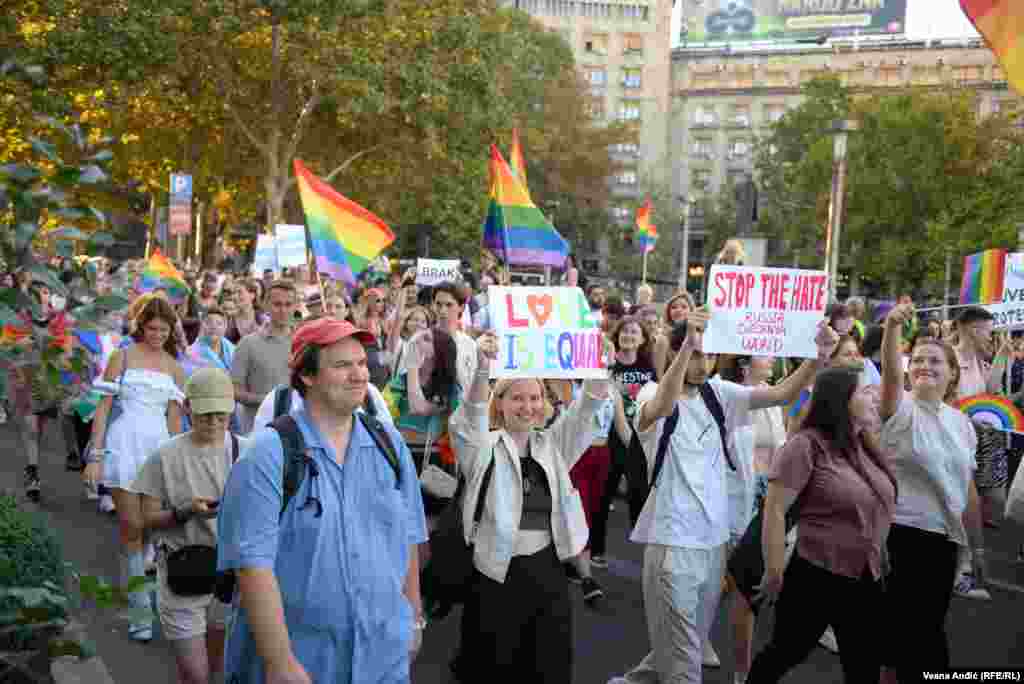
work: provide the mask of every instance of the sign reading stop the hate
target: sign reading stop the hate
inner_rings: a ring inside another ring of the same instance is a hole
[[[702,343],[706,353],[814,358],[818,355],[815,339],[819,324],[824,316],[828,301],[828,277],[825,272],[793,269],[759,268],[725,265],[714,265],[710,273],[707,305],[712,314]]]
[[[498,358],[492,365],[492,378],[608,378],[607,360],[604,356],[603,334],[590,309],[582,290],[568,287],[489,287],[488,303],[499,346]]]

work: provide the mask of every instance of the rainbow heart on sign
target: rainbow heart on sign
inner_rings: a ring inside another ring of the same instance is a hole
[[[973,421],[981,422],[1001,430],[1007,431],[1024,432],[1024,415],[1008,398],[999,395],[984,393],[962,398],[955,402],[955,407],[962,411]]]

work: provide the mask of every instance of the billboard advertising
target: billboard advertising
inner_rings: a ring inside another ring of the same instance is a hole
[[[903,35],[906,29],[907,0],[678,0],[681,5],[681,21],[679,42],[685,44],[762,41],[779,41],[784,42],[828,36],[835,37],[858,35]]]

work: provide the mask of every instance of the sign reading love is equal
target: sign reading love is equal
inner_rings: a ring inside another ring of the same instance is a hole
[[[488,294],[490,313],[498,340],[499,354],[490,371],[493,378],[606,378],[608,373],[603,351],[603,335],[581,289],[566,287],[489,287]]]
[[[710,272],[707,303],[711,316],[703,340],[703,350],[707,353],[813,358],[818,354],[815,340],[819,323],[823,320],[828,299],[828,276],[823,271],[714,265]]]

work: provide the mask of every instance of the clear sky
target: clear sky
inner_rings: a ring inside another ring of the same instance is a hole
[[[959,0],[907,0],[907,38],[948,38],[968,36],[976,36],[977,33],[960,8]],[[714,0],[676,0],[673,16],[673,47],[678,43],[678,32],[684,7],[692,7],[696,4],[703,5]]]

